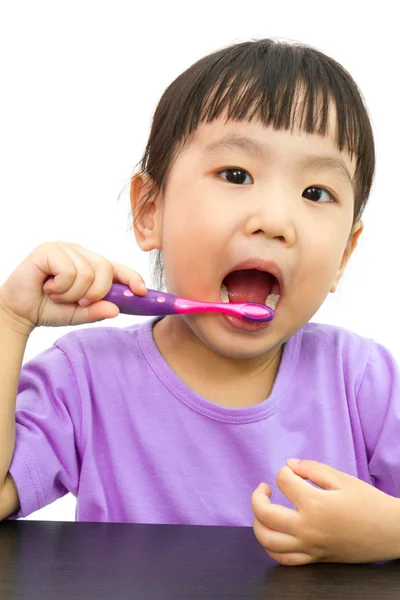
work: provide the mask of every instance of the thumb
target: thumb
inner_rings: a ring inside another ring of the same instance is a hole
[[[337,490],[342,488],[349,476],[342,472],[337,470],[330,466],[313,460],[288,459],[287,464],[293,472],[302,478],[307,479],[321,488],[327,490]]]
[[[70,324],[72,325],[92,323],[116,317],[120,314],[119,308],[113,303],[101,300],[89,305],[85,306],[78,305],[74,313],[73,318]]]

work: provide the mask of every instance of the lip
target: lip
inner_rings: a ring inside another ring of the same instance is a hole
[[[226,272],[221,281],[230,273],[239,270],[243,270],[258,269],[256,270],[267,272],[273,275],[278,281],[280,289],[280,293],[281,299],[284,294],[285,290],[285,283],[283,274],[279,266],[273,261],[269,260],[265,260],[258,258],[251,258],[243,261],[237,264]]]
[[[256,333],[264,331],[274,324],[276,318],[277,312],[281,304],[282,296],[278,302],[276,309],[274,311],[274,320],[264,323],[250,322],[243,319],[239,317],[236,317],[221,313],[220,317],[228,323],[231,328],[242,331],[246,331]]]

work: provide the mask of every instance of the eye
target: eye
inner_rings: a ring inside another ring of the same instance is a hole
[[[307,188],[304,193],[311,191],[309,200],[318,203],[323,203],[336,202],[336,199],[334,195],[330,191],[325,188],[320,187],[316,186],[312,186],[308,188]],[[321,197],[321,192],[326,194],[329,197],[328,200],[323,200],[320,202],[319,201]]]
[[[222,178],[229,183],[236,184],[245,184],[247,185],[253,183],[253,180],[250,174],[245,170],[238,167],[229,167],[231,168],[226,168],[218,172],[218,175],[226,175]]]

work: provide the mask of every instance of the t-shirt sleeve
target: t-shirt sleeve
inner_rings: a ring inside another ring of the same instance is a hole
[[[78,385],[71,365],[66,354],[55,344],[26,363],[22,366],[18,389],[16,412],[16,440],[14,452],[9,471],[14,479],[19,494],[20,510],[8,518],[13,519],[24,517],[70,492],[77,496],[80,468],[79,446],[81,431],[81,403]]]
[[[388,349],[374,341],[371,347],[369,359],[357,395],[357,403],[363,431],[368,460],[370,476],[375,487],[395,497],[400,497],[400,369],[395,359]]]

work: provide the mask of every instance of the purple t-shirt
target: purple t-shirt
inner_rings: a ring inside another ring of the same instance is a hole
[[[275,476],[288,457],[315,459],[355,476],[394,496],[400,496],[400,374],[395,361],[387,349],[372,340],[338,327],[310,322],[286,342],[279,370],[270,397],[258,405],[244,408],[229,408],[216,405],[197,394],[181,381],[159,353],[152,336],[152,326],[156,318],[125,328],[104,326],[75,330],[61,337],[54,345],[23,365],[19,385],[16,418],[16,446],[10,470],[19,491],[21,510],[10,518],[24,517],[70,492],[77,497],[76,520],[177,524],[252,525],[251,494],[262,480],[270,484],[274,502],[293,507],[276,486]]]

